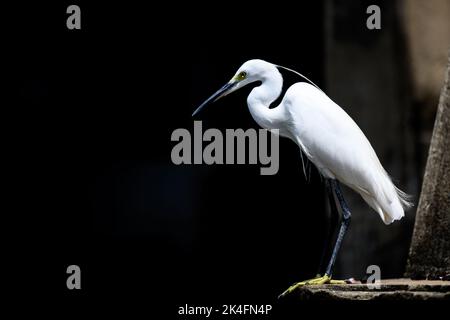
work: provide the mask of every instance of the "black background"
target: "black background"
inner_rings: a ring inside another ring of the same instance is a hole
[[[280,140],[280,170],[276,176],[260,176],[258,165],[174,166],[171,161],[171,133],[177,128],[193,129],[192,111],[205,99],[228,80],[242,63],[251,58],[258,58],[295,68],[323,87],[323,10],[321,1],[295,3],[243,4],[228,2],[205,4],[183,3],[148,4],[77,1],[81,8],[82,30],[67,30],[66,23],[68,2],[28,5],[20,10],[22,22],[18,26],[21,36],[16,38],[19,96],[17,136],[22,137],[19,186],[24,188],[17,206],[27,212],[18,219],[13,240],[21,249],[14,251],[13,266],[17,265],[23,276],[31,266],[37,265],[36,285],[32,289],[49,295],[49,301],[62,301],[64,307],[76,309],[86,306],[103,305],[113,310],[130,302],[142,306],[151,315],[162,312],[162,318],[176,317],[177,306],[187,304],[267,303],[278,304],[276,297],[293,282],[315,276],[325,236],[327,217],[325,195],[321,180],[313,167],[310,182],[303,176],[298,148],[288,140]],[[246,101],[250,88],[246,88],[209,107],[201,116],[204,128],[258,128],[247,110]],[[82,291],[69,291],[66,287],[66,267],[72,264],[80,265],[82,272]],[[22,293],[30,292],[29,282],[18,288]]]

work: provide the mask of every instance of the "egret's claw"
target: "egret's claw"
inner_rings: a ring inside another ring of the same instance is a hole
[[[349,283],[345,280],[336,280],[330,279],[329,284],[334,284],[336,285],[345,284]]]
[[[343,280],[332,280],[330,276],[326,274],[322,276],[319,275],[315,278],[296,283],[288,288],[288,289],[278,296],[278,298],[284,297],[285,295],[289,294],[293,291],[300,287],[307,285],[312,285],[333,284],[343,284],[347,283]]]

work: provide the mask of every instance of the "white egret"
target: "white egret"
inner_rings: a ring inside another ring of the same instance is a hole
[[[293,70],[261,60],[256,59],[245,62],[238,70],[233,78],[195,110],[193,117],[206,105],[252,82],[258,81],[262,83],[253,89],[246,100],[253,119],[262,127],[268,129],[279,129],[279,134],[294,141],[310,161],[315,165],[322,176],[326,179],[332,208],[342,213],[342,219],[338,235],[329,261],[324,274],[312,279],[297,283],[286,290],[282,295],[290,292],[299,286],[332,283],[343,283],[343,281],[332,280],[332,272],[335,260],[351,218],[351,214],[340,189],[340,181],[361,195],[368,205],[376,211],[386,225],[404,217],[404,210],[412,205],[408,200],[408,196],[394,185],[389,176],[382,166],[372,146],[358,126],[349,115],[312,82],[305,77]],[[301,82],[293,84],[286,92],[280,104],[274,108],[268,107],[281,95],[283,80],[278,68],[283,68],[296,73],[310,83]]]

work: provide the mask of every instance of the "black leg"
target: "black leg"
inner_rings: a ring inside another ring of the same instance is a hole
[[[325,240],[323,245],[323,249],[321,257],[317,274],[319,275],[323,275],[327,266],[326,263],[329,261],[327,260],[331,253],[330,243],[331,243],[335,234],[337,224],[339,215],[336,205],[336,200],[335,200],[333,187],[331,179],[325,179],[325,183],[327,195],[329,202],[330,209],[329,213],[326,218],[326,223]]]
[[[350,223],[351,218],[351,214],[349,209],[343,197],[339,182],[336,180],[332,180],[331,183],[335,195],[339,203],[342,214],[342,219],[339,232],[337,237],[329,263],[326,270],[326,275],[332,277],[332,270],[339,250],[342,243],[343,238]]]
[[[332,274],[332,270],[340,247],[346,231],[350,223],[351,214],[341,192],[340,185],[337,180],[327,180],[327,187],[330,191],[330,200],[331,210],[334,214],[340,210],[337,206],[337,202],[339,202],[339,206],[342,213],[342,219],[338,235],[333,248],[332,254],[330,260],[326,269],[325,275],[312,279],[305,281],[300,282],[293,285],[280,295],[279,298],[282,297],[296,289],[298,287],[303,285],[316,284],[322,284],[330,282]],[[322,260],[324,260],[324,256],[322,256]]]

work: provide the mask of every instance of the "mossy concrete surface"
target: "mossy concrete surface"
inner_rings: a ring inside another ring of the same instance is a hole
[[[291,293],[302,301],[353,301],[357,300],[366,301],[441,301],[450,301],[450,281],[432,280],[391,279],[386,280],[381,280],[379,289],[373,288],[366,284],[359,283],[353,284],[331,285],[303,286]]]

